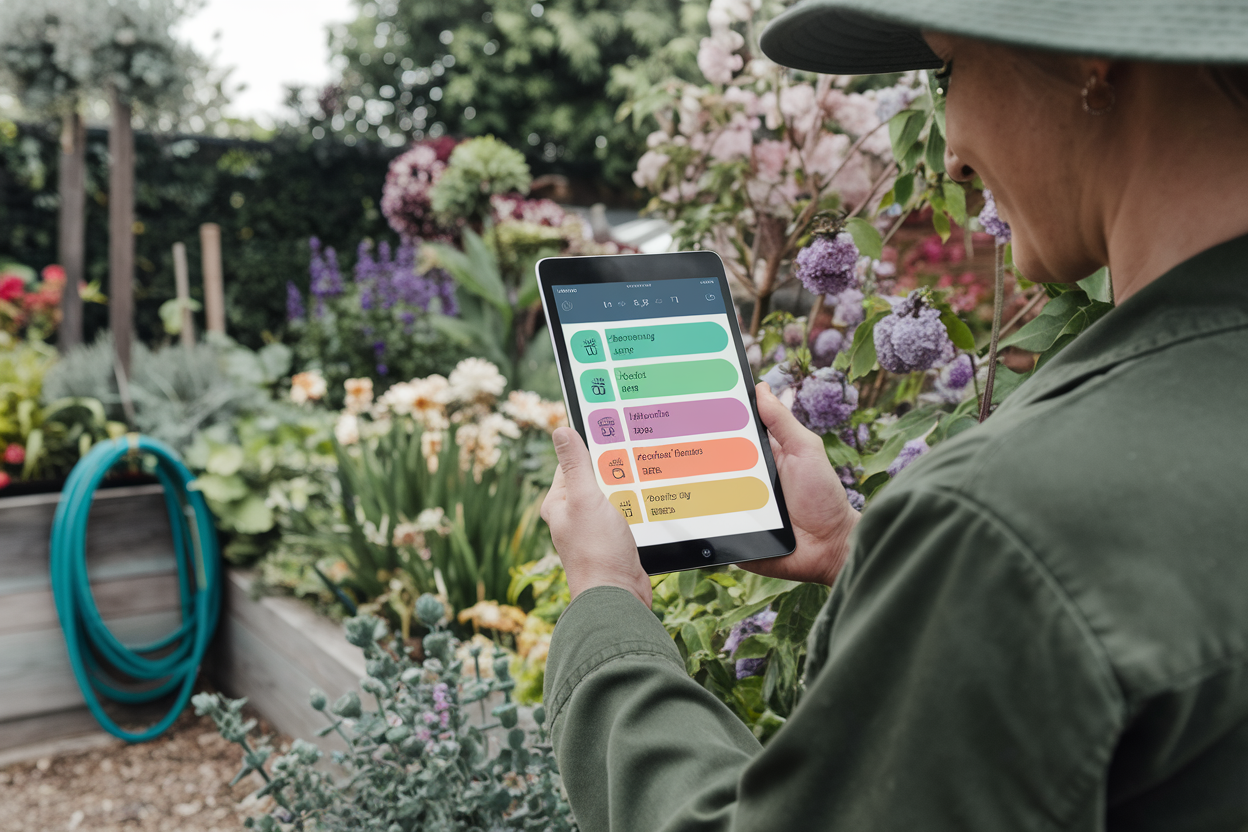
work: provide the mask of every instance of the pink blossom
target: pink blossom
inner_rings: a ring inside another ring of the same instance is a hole
[[[739,105],[748,116],[757,116],[763,114],[759,107],[760,99],[758,95],[746,89],[736,86],[730,86],[724,91],[723,99],[725,103]]]
[[[844,134],[824,133],[819,138],[814,148],[806,156],[806,172],[810,175],[817,176],[825,185],[829,179],[840,167],[850,146],[850,138]]]
[[[732,50],[727,42],[721,38],[702,38],[697,56],[697,64],[708,81],[715,84],[727,84],[731,82],[734,73],[743,68],[743,58]]]
[[[785,163],[789,150],[789,146],[786,142],[767,139],[759,142],[754,148],[754,161],[758,177],[764,181],[777,182],[781,180]]]
[[[658,130],[648,134],[646,142],[647,147],[653,149],[671,140],[667,133],[661,130]]]
[[[814,88],[807,84],[798,84],[781,90],[779,98],[779,108],[784,117],[789,121],[799,141],[803,141],[821,120],[821,113],[816,104]]]
[[[647,188],[653,185],[658,181],[664,167],[671,160],[668,155],[649,149],[638,161],[637,168],[633,175],[633,180],[638,187]]]
[[[878,117],[878,103],[871,98],[857,93],[846,94],[839,90],[833,89],[826,94],[822,103],[833,119],[847,132],[857,139],[875,130],[874,134],[864,142],[861,150],[879,156],[887,156],[891,151],[889,136],[885,129],[876,129],[880,124]]]
[[[741,113],[735,113],[729,123],[715,139],[709,150],[710,155],[720,161],[728,161],[738,158],[750,156],[753,144],[753,130],[759,126],[758,120],[749,118]]]

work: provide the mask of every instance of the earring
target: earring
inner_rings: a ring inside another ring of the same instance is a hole
[[[1106,115],[1111,112],[1116,102],[1116,94],[1112,85],[1093,74],[1082,90],[1082,106],[1085,113],[1096,116]]]

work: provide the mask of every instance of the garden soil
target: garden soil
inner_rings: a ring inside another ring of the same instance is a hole
[[[233,787],[228,784],[240,767],[241,749],[220,737],[209,717],[196,717],[190,706],[162,737],[144,744],[128,745],[119,740],[108,746],[15,764],[0,769],[0,832],[79,830],[83,832],[134,832],[138,830],[176,830],[180,832],[223,832],[242,829],[244,819],[272,809],[271,799],[256,800],[252,795],[260,785],[256,773]],[[290,744],[285,737],[275,736],[272,741],[280,752]],[[260,731],[267,735],[273,732],[261,722]]]

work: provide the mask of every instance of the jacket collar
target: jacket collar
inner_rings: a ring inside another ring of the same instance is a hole
[[[1069,390],[1093,375],[1105,373],[1114,366],[1182,342],[1233,329],[1248,327],[1248,234],[1213,247],[1185,261],[1153,281],[1087,329],[1029,379],[1001,406],[1012,408],[1034,403]]]

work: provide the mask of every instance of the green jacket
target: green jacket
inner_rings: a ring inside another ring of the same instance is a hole
[[[624,590],[597,587],[572,602],[555,630],[546,672],[546,698],[555,749],[575,814],[585,832],[661,830],[922,830],[926,832],[1248,830],[1248,321],[1248,236],[1205,251],[1143,289],[1094,325],[1029,380],[986,423],[939,446],[911,466],[864,511],[849,560],[811,634],[806,693],[787,723],[764,749],[728,709],[686,675],[677,649],[653,614]]]

